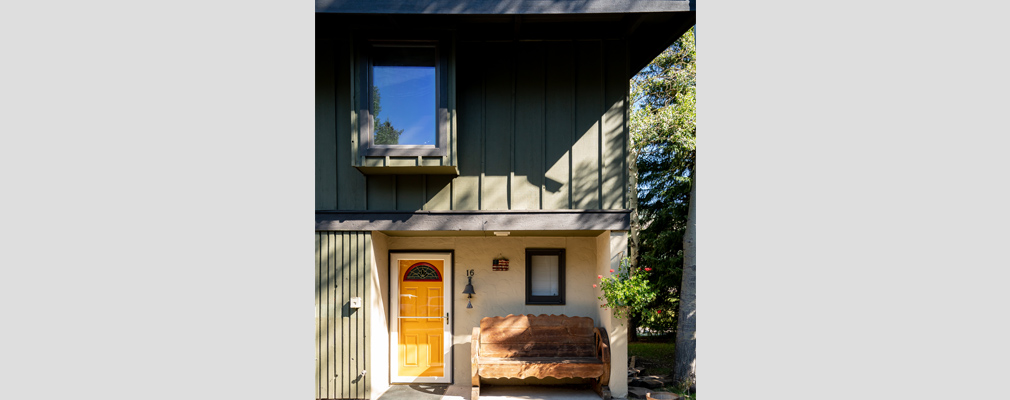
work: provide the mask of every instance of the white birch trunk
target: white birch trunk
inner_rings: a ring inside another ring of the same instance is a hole
[[[687,381],[689,386],[694,387],[696,383],[696,334],[696,214],[695,208],[696,194],[697,171],[693,171],[692,185],[689,203],[689,210],[686,230],[684,238],[684,263],[680,293],[680,303],[675,352],[674,379],[678,384]]]

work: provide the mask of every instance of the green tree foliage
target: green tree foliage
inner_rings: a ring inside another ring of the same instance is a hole
[[[388,118],[381,124],[377,123],[374,141],[375,144],[398,144],[398,138],[403,132],[403,130],[397,130],[393,128]]]
[[[639,230],[633,244],[639,246],[631,254],[636,257],[629,267],[628,277],[643,274],[644,286],[657,294],[649,300],[630,304],[628,313],[634,325],[668,332],[676,327],[676,314],[683,259],[683,241],[687,220],[691,186],[695,169],[695,99],[696,77],[694,31],[690,30],[658,56],[631,81],[631,148],[634,164],[631,171],[637,171],[637,213]]]
[[[373,129],[374,135],[374,144],[398,144],[398,140],[404,129],[397,130],[394,128],[388,118],[384,122],[380,122],[379,114],[381,111],[381,99],[378,87],[373,85],[373,92],[372,96],[373,102],[373,113],[374,125]]]

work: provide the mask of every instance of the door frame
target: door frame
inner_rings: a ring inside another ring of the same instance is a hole
[[[387,293],[387,300],[389,307],[387,324],[389,331],[389,340],[387,344],[389,351],[389,384],[430,383],[453,383],[453,351],[452,347],[454,323],[454,282],[453,278],[454,268],[454,250],[389,250],[388,259],[389,266],[388,271],[389,289]],[[446,260],[443,273],[443,289],[448,295],[443,294],[444,309],[448,314],[448,323],[443,331],[444,366],[444,377],[402,377],[397,375],[398,361],[398,349],[399,332],[398,327],[399,305],[399,296],[393,296],[399,292],[399,259],[408,257],[422,259],[434,257],[444,256]]]

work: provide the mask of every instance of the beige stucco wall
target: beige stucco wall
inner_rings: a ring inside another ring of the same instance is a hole
[[[370,328],[371,336],[370,363],[372,370],[367,372],[371,382],[370,398],[376,399],[389,388],[389,353],[388,304],[388,299],[386,294],[388,290],[388,269],[389,271],[387,236],[378,231],[372,231],[372,264],[370,290]]]
[[[598,321],[607,329],[611,344],[611,380],[609,384],[613,398],[627,398],[627,380],[622,378],[627,376],[627,354],[628,330],[625,319],[614,318],[611,311],[598,307],[605,303],[597,298]],[[627,232],[605,232],[596,238],[597,252],[597,275],[609,276],[611,268],[617,272],[621,259],[626,255],[627,243]]]

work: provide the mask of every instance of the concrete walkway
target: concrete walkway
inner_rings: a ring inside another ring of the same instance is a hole
[[[480,400],[599,400],[600,398],[596,393],[589,389],[584,389],[568,386],[513,386],[487,385],[481,388]],[[471,390],[470,386],[455,385],[451,386],[439,385],[415,385],[394,385],[379,397],[379,400],[470,400]]]

